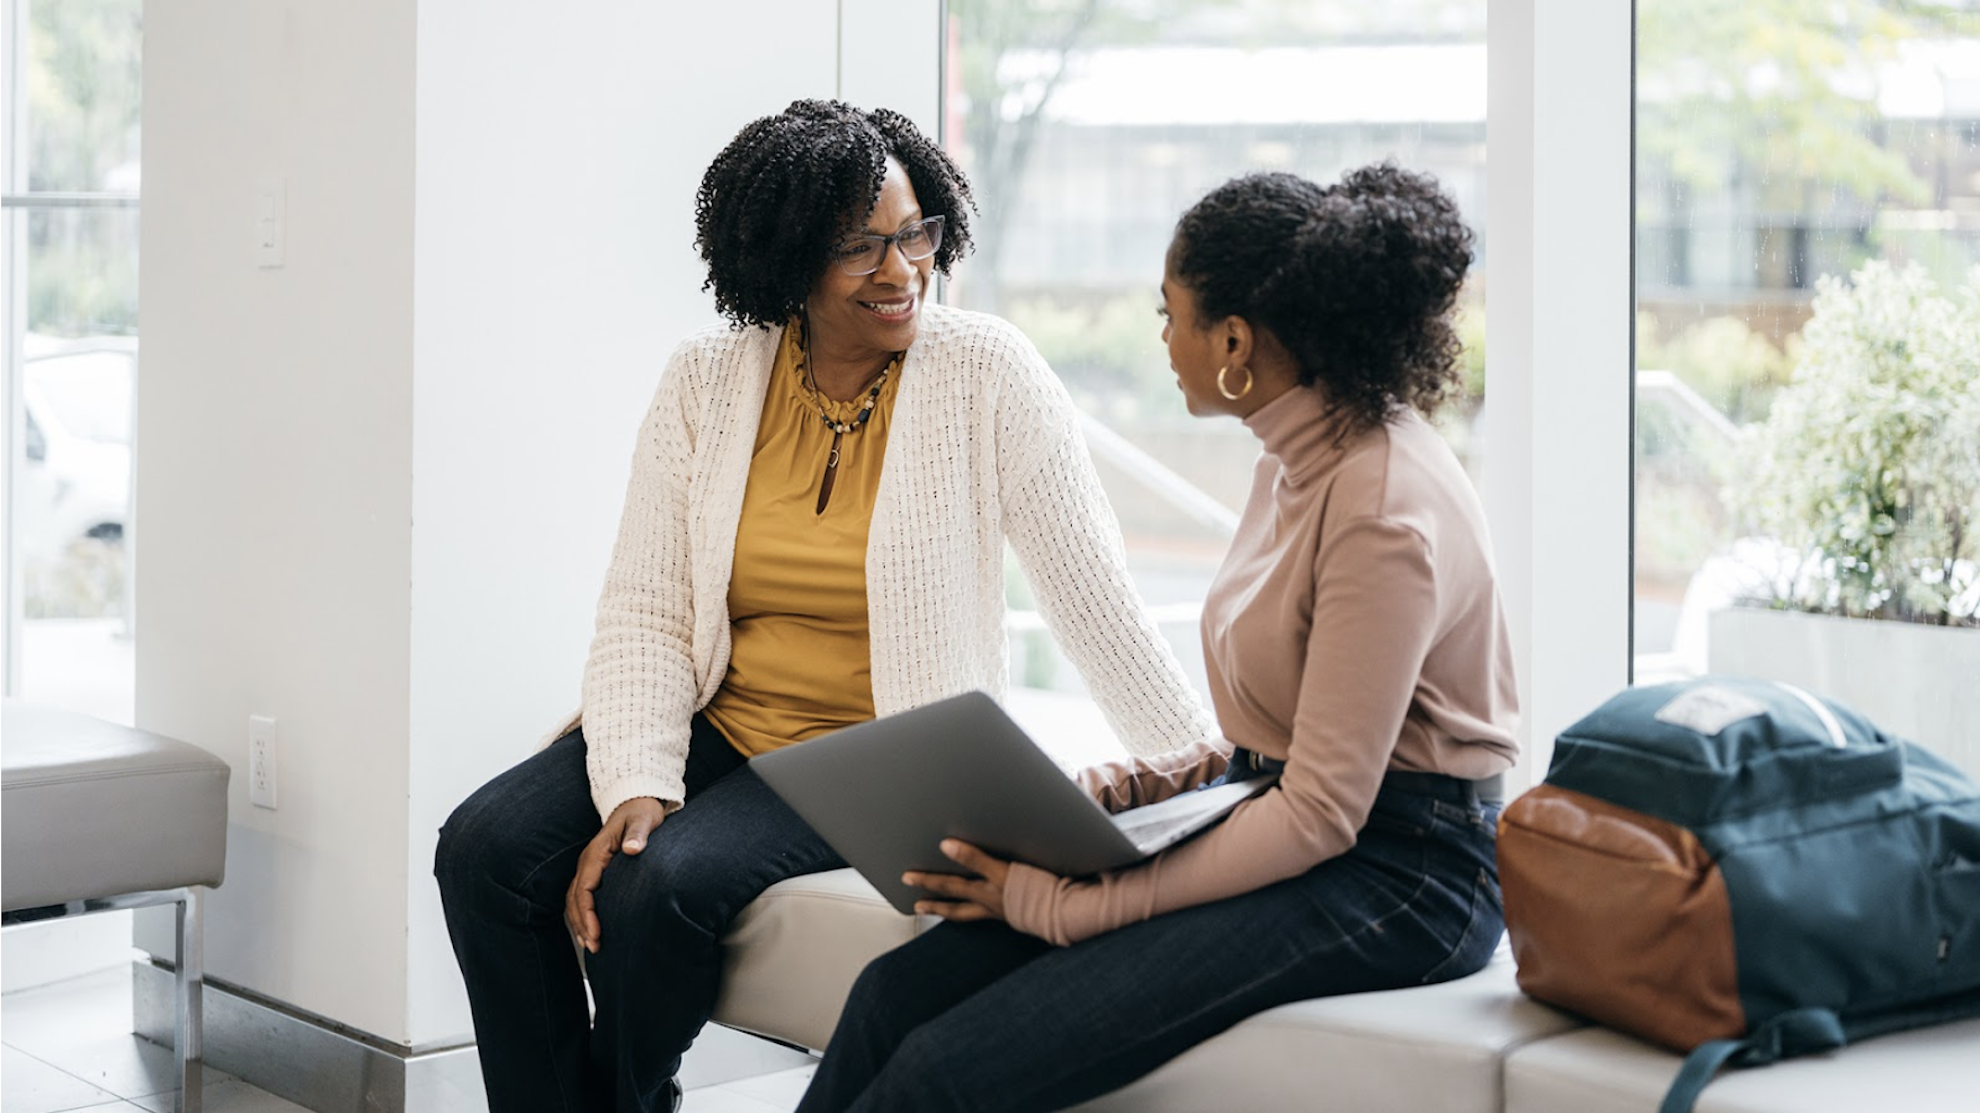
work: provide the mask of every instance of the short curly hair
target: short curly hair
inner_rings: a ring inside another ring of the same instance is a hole
[[[1325,186],[1281,171],[1243,176],[1216,188],[1182,216],[1169,254],[1173,272],[1196,296],[1202,322],[1239,316],[1274,335],[1294,356],[1302,384],[1322,386],[1350,418],[1343,434],[1380,425],[1402,407],[1413,407],[1427,416],[1462,388],[1458,362],[1462,347],[1449,317],[1472,257],[1474,236],[1434,177],[1383,163],[1351,171],[1337,185]]]
[[[902,164],[925,215],[947,218],[933,267],[944,274],[970,247],[969,214],[975,207],[968,182],[951,158],[901,114],[884,108],[868,112],[835,100],[800,99],[776,115],[762,117],[745,126],[708,167],[696,196],[696,247],[709,268],[703,290],[712,290],[719,311],[740,326],[776,327],[796,316],[829,262],[832,250],[877,203],[889,156]]]

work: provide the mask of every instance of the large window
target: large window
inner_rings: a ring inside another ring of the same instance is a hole
[[[1713,613],[1736,603],[1953,626],[1974,626],[1980,576],[1980,246],[1980,17],[1971,3],[1908,4],[1889,0],[1638,0],[1636,647],[1640,680],[1725,668],[1712,643]]]
[[[7,478],[6,692],[129,722],[132,696],[131,558],[134,551],[132,441],[137,358],[137,281],[141,0],[7,0],[5,183]]]
[[[959,267],[947,300],[1007,317],[1032,337],[1090,419],[1087,434],[1111,500],[1122,519],[1134,575],[1183,662],[1203,682],[1196,618],[1247,491],[1258,442],[1234,420],[1190,418],[1174,385],[1154,308],[1170,233],[1182,210],[1225,179],[1253,170],[1287,170],[1324,182],[1384,157],[1437,175],[1455,195],[1482,238],[1464,309],[1471,368],[1483,371],[1485,0],[1374,0],[1332,5],[1205,0],[1112,4],[1080,0],[949,0],[946,140],[970,176],[982,211],[976,253]],[[1026,610],[1027,589],[1013,571],[1014,684],[1076,691],[1079,681]],[[1483,391],[1481,372],[1467,401],[1445,416],[1444,428],[1462,452]]]

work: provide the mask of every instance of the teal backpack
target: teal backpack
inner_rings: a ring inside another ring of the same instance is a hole
[[[1917,745],[1884,733],[1849,708],[1783,684],[1729,676],[1625,690],[1560,735],[1545,783],[1513,801],[1501,817],[1498,849],[1506,920],[1522,990],[1532,996],[1688,1055],[1661,1113],[1685,1113],[1721,1066],[1756,1066],[1896,1030],[1980,1015],[1980,788],[1947,761]]]

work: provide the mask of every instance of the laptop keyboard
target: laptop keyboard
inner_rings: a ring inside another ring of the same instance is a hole
[[[1146,809],[1134,809],[1115,816],[1115,825],[1135,846],[1142,847],[1159,844],[1167,837],[1202,822],[1202,813],[1200,809],[1142,818],[1134,816],[1134,812]]]
[[[1143,853],[1151,853],[1217,822],[1242,801],[1267,789],[1277,781],[1277,775],[1268,775],[1247,781],[1200,788],[1158,803],[1118,813],[1111,817],[1116,828]]]

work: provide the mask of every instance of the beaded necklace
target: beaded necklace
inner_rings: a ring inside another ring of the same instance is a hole
[[[822,423],[833,432],[833,439],[821,481],[815,513],[822,514],[828,505],[841,456],[841,443],[845,435],[861,430],[876,410],[877,402],[890,374],[901,361],[902,353],[896,353],[878,374],[855,416],[849,421],[835,420],[830,414],[816,385],[810,352],[808,332],[800,319],[798,323],[800,351],[800,377]]]

